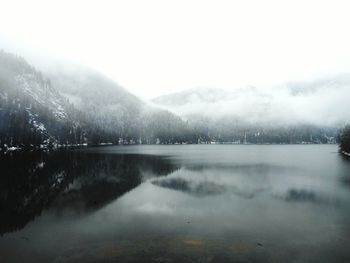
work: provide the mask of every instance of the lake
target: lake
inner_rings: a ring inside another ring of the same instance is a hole
[[[155,146],[113,146],[47,153],[19,153],[0,157],[0,263],[24,262],[236,262],[350,262],[350,161],[340,156],[336,145],[176,145],[170,146],[159,145]]]

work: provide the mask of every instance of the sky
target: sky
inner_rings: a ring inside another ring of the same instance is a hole
[[[305,80],[317,78],[327,75],[350,72],[350,36],[349,32],[350,18],[350,2],[334,0],[326,1],[318,0],[288,1],[278,0],[236,1],[212,0],[178,0],[174,1],[160,0],[97,1],[81,0],[62,0],[58,1],[42,0],[20,1],[16,0],[0,1],[0,48],[13,49],[17,46],[43,56],[48,55],[69,61],[74,61],[99,70],[135,94],[145,98],[150,98],[167,93],[197,87],[215,87],[225,89],[234,89],[249,85],[266,88],[291,80]]]

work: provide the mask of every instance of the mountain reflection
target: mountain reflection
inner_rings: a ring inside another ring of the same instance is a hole
[[[184,178],[167,178],[163,180],[156,180],[152,182],[155,185],[162,187],[180,191],[188,193],[196,196],[200,196],[215,195],[223,193],[226,190],[224,186],[213,182],[202,182],[196,183],[192,181],[183,179]]]
[[[316,194],[313,191],[301,189],[302,190],[294,189],[290,189],[287,194],[285,198],[288,201],[296,201],[301,202],[305,201],[316,202],[317,200]]]
[[[1,171],[0,182],[0,234],[21,229],[45,209],[53,208],[59,211],[66,209],[72,209],[76,212],[83,213],[94,211],[104,206],[139,185],[143,180],[144,176],[156,176],[165,175],[178,168],[163,157],[148,155],[130,155],[87,153],[75,151],[63,151],[51,153],[26,153],[0,156],[0,167]]]
[[[213,165],[207,164],[205,165],[183,165],[181,169],[177,170],[165,177],[152,179],[151,183],[156,186],[184,193],[196,197],[200,197],[224,195],[232,195],[244,199],[272,199],[290,203],[311,203],[321,205],[328,205],[333,207],[346,205],[339,196],[335,196],[321,187],[317,189],[311,187],[307,188],[302,184],[294,184],[294,178],[301,178],[306,180],[304,171],[296,169],[292,167],[271,166],[258,164],[248,165]],[[344,179],[343,184],[349,184],[350,180],[345,182]]]
[[[283,172],[283,168],[278,166],[270,166],[258,164],[252,165],[209,164],[203,165],[192,165],[183,165],[182,169],[176,171],[166,177],[152,180],[152,184],[161,187],[182,192],[193,196],[200,197],[226,194],[232,194],[241,198],[247,199],[251,199],[264,192],[271,190],[269,175]]]

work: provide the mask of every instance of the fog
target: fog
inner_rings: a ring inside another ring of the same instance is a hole
[[[140,96],[143,101],[152,106],[170,111],[186,120],[191,120],[193,116],[216,120],[223,118],[234,118],[250,124],[267,124],[271,125],[308,124],[333,127],[341,127],[346,123],[350,122],[348,111],[348,99],[350,95],[350,74],[344,73],[342,74],[328,74],[324,77],[307,78],[303,81],[287,81],[276,84],[257,86],[211,87],[200,87],[187,89],[181,88],[176,92],[163,94],[167,91],[160,91],[152,98]],[[22,56],[53,81],[66,82],[60,88],[62,94],[72,103],[79,108],[85,102],[81,94],[85,89],[93,92],[94,87],[98,87],[93,79],[94,83],[90,83],[91,75],[98,74],[107,78],[103,71],[97,70],[90,66],[76,61],[39,51],[34,48],[26,47],[21,44],[7,40],[2,43],[6,51],[10,51]],[[130,91],[129,87],[120,87],[119,82],[111,79],[119,89]],[[64,78],[72,78],[74,75],[75,82],[70,83]],[[138,95],[138,91],[133,94]]]
[[[350,242],[350,117],[349,110],[350,88],[350,2],[343,0],[147,0],[73,0],[0,0],[0,262],[87,262],[258,262],[350,262],[349,246]]]
[[[347,15],[347,3],[339,1],[311,2],[287,1],[282,4],[278,1],[270,0],[263,3],[258,1],[242,2],[220,1],[216,4],[210,1],[180,1],[176,4],[159,1],[125,3],[121,1],[88,2],[78,1],[73,4],[65,1],[53,3],[38,0],[30,3],[14,1],[4,3],[4,14],[0,18],[0,49],[21,56],[39,71],[29,70],[29,75],[21,76],[23,83],[18,83],[19,68],[27,66],[17,60],[18,68],[11,68],[12,76],[4,74],[3,78],[18,84],[17,107],[29,97],[24,92],[46,94],[45,78],[55,92],[42,106],[41,115],[49,108],[54,112],[51,101],[60,101],[60,106],[71,121],[72,128],[77,134],[74,140],[82,141],[86,132],[76,128],[75,123],[89,123],[90,137],[100,142],[125,140],[155,142],[160,138],[165,142],[182,142],[217,139],[242,141],[250,128],[250,140],[258,138],[264,127],[283,129],[275,136],[271,130],[264,133],[289,142],[304,142],[308,137],[311,142],[318,142],[323,138],[335,138],[335,131],[350,122],[348,111],[348,99],[350,95],[350,39],[346,33],[350,20]],[[285,135],[290,124],[300,127],[300,136]],[[40,92],[24,89],[25,83],[34,83]],[[317,140],[314,131],[306,130],[308,126],[319,127]],[[10,104],[5,91],[3,96],[5,105]],[[43,120],[34,120],[44,126],[51,125]],[[39,102],[32,98],[27,106]],[[325,134],[324,128],[332,128],[332,132]],[[92,136],[103,131],[109,134]],[[41,80],[37,84],[34,75]],[[186,137],[177,138],[174,134]],[[263,138],[260,143],[270,139]]]
[[[168,93],[200,86],[222,88],[229,90],[251,85],[264,89],[289,81],[308,81],[329,75],[350,71],[350,39],[347,33],[350,19],[347,13],[350,5],[345,1],[279,1],[273,0],[263,1],[177,1],[173,3],[155,0],[145,2],[137,0],[129,1],[60,1],[47,2],[42,0],[28,1],[11,0],[2,2],[3,13],[0,17],[0,46],[13,53],[13,47],[17,45],[34,50],[42,57],[48,55],[86,65],[102,72],[138,96],[147,99]],[[9,49],[3,46],[3,42],[8,42]]]
[[[203,116],[215,119],[226,117],[235,117],[250,123],[307,124],[331,126],[338,126],[350,121],[348,110],[348,99],[350,96],[350,75],[337,75],[332,78],[318,80],[307,82],[295,82],[273,87],[269,89],[261,89],[254,87],[247,87],[229,91],[221,89],[207,88],[199,88],[163,96],[154,99],[153,103],[180,115],[186,118],[195,115]]]

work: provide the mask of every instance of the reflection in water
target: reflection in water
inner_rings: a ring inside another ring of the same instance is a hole
[[[317,199],[316,195],[313,191],[301,189],[302,190],[294,189],[287,190],[288,191],[285,199],[288,201],[296,201],[301,202],[306,201],[315,202]]]
[[[142,183],[143,174],[150,176],[166,175],[177,168],[162,157],[147,155],[115,155],[87,154],[79,152],[64,151],[51,153],[26,153],[1,156],[0,163],[1,170],[0,183],[0,234],[22,228],[45,208],[52,207],[58,210],[70,208],[77,212],[89,212],[100,208]]]
[[[305,185],[295,185],[292,187],[284,181],[280,181],[281,177],[283,178],[291,176],[290,172],[294,170],[293,177],[297,178],[305,175],[302,173],[298,175],[298,169],[287,167],[283,167],[272,165],[264,165],[260,164],[250,165],[232,165],[228,164],[222,165],[192,165],[184,165],[181,169],[177,170],[165,177],[151,180],[153,185],[185,193],[193,196],[200,197],[227,194],[236,196],[245,199],[260,198],[268,196],[277,200],[281,200],[289,202],[311,202],[317,204],[326,204],[334,206],[338,206],[342,201],[337,197],[332,196],[321,188],[317,191],[305,188]],[[345,179],[341,179],[344,184],[348,183]],[[306,181],[304,177],[302,182]]]
[[[201,197],[211,195],[217,195],[227,193],[235,195],[243,198],[250,199],[268,190],[271,188],[269,176],[274,173],[281,173],[287,169],[278,166],[258,164],[250,165],[233,165],[227,162],[226,164],[184,165],[182,169],[174,172],[165,178],[157,179],[152,180],[152,184],[162,187],[183,192],[195,196]]]
[[[203,196],[220,194],[226,191],[225,187],[222,185],[217,184],[213,182],[202,182],[196,183],[192,181],[186,180],[182,178],[167,178],[169,179],[159,180],[154,180],[152,183],[159,186],[175,190],[177,190],[189,193],[198,196]]]
[[[345,185],[350,189],[350,171],[349,173],[346,169],[341,175],[341,182]],[[344,155],[340,156],[342,157],[342,163],[345,167],[345,165],[349,167],[350,169],[350,158],[346,156],[342,156]]]
[[[0,182],[0,262],[36,262],[186,262],[350,262],[349,244],[350,240],[350,190],[349,185],[350,163],[335,153],[335,146],[220,146],[187,145],[183,146],[153,146],[107,147],[88,149],[82,151],[6,156],[0,158],[1,171]]]

